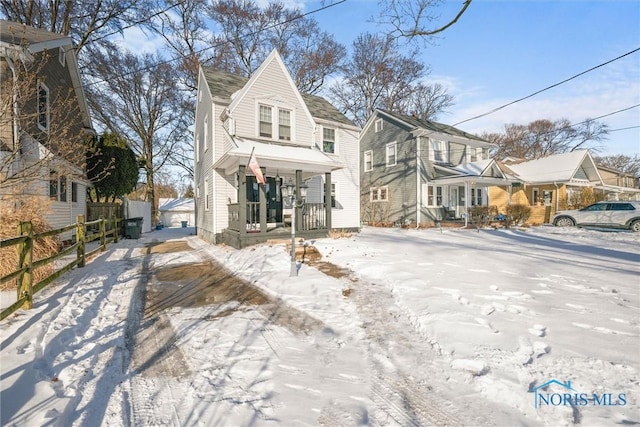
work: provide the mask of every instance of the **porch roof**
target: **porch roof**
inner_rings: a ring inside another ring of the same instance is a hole
[[[252,151],[260,166],[267,169],[283,171],[292,170],[301,170],[305,173],[317,174],[326,173],[346,167],[345,165],[314,147],[309,148],[268,143],[238,137],[234,137],[235,147],[228,151],[214,164],[214,168],[223,170],[229,175],[235,173],[240,165],[247,165]]]
[[[512,182],[516,182],[518,180],[511,180],[503,178],[491,177],[487,177],[475,175],[453,175],[451,176],[441,177],[429,182],[431,183],[444,185],[459,184],[469,183],[475,186],[504,186],[511,185]]]

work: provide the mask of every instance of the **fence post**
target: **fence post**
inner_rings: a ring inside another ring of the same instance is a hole
[[[23,304],[22,308],[27,309],[32,309],[32,287],[33,283],[32,268],[33,235],[32,222],[20,222],[19,227],[19,235],[27,235],[27,240],[18,246],[19,256],[19,270],[26,267],[26,271],[20,276],[17,297],[19,299],[26,295],[28,300]]]
[[[102,252],[106,251],[106,226],[104,217],[101,214],[100,219],[99,227],[100,231],[100,235],[101,249]]]
[[[77,252],[78,267],[85,267],[85,232],[84,215],[77,215],[77,222],[76,237],[78,245]]]
[[[113,235],[113,239],[114,243],[118,243],[118,221],[117,216],[113,215],[112,217],[113,225],[113,230],[112,228]]]

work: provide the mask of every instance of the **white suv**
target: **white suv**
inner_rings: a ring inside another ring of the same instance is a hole
[[[568,210],[556,212],[552,221],[553,225],[558,226],[586,226],[607,227],[628,229],[636,232],[640,231],[640,201],[608,201],[606,202],[599,202],[578,210]]]

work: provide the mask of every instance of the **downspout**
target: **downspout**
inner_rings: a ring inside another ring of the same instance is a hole
[[[421,162],[421,156],[420,135],[416,139],[416,228],[420,228],[421,218],[421,172],[420,174],[421,168],[420,169]]]

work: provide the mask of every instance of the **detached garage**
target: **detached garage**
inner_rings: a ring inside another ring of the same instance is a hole
[[[185,221],[187,226],[195,226],[195,206],[194,199],[190,198],[159,198],[159,205],[160,223],[166,227],[181,227]]]

